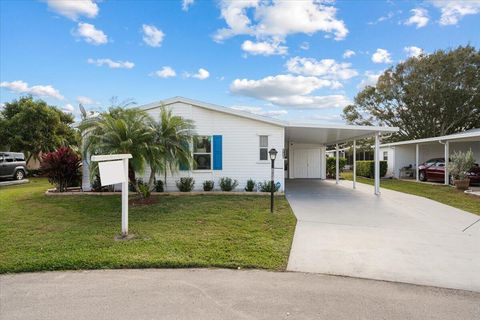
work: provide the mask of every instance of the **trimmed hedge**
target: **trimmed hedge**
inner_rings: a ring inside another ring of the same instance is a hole
[[[357,166],[356,172],[357,176],[360,176],[370,178],[374,178],[374,169],[375,165],[374,161],[370,160],[366,160],[364,161],[356,161],[356,168]],[[387,161],[380,161],[380,177],[384,177],[386,175],[388,167]]]
[[[326,164],[326,173],[328,178],[334,178],[336,173],[336,158],[334,157],[327,157]],[[339,171],[340,173],[344,171],[344,168],[347,162],[347,158],[339,157]]]

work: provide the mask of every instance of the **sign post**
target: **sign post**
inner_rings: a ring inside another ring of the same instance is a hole
[[[98,165],[99,168],[101,185],[103,186],[121,183],[122,185],[122,237],[125,238],[128,236],[128,168],[128,159],[132,158],[132,154],[118,154],[114,155],[95,155],[91,157],[91,161],[99,162]]]

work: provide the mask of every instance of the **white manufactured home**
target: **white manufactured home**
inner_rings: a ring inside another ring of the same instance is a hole
[[[362,126],[306,124],[283,121],[181,97],[175,97],[148,104],[140,107],[158,121],[162,105],[170,109],[172,113],[194,122],[197,139],[190,147],[195,164],[194,169],[182,170],[168,173],[166,185],[168,191],[176,191],[176,181],[183,177],[193,177],[195,181],[195,190],[201,190],[203,181],[213,180],[217,189],[219,178],[229,177],[238,181],[238,190],[243,190],[248,180],[252,179],[257,182],[270,181],[271,173],[271,162],[267,151],[273,148],[279,151],[275,163],[275,182],[279,182],[281,186],[280,191],[285,191],[285,179],[326,179],[326,146],[373,136],[377,137],[377,151],[379,151],[379,135],[398,131],[399,128]],[[87,183],[83,183],[83,189],[88,188]],[[160,174],[157,179],[164,180]],[[145,178],[150,176],[147,170]]]
[[[435,137],[384,144],[380,146],[380,152],[381,160],[386,160],[388,164],[387,176],[398,178],[402,178],[401,173],[404,167],[411,167],[414,171],[421,164],[431,159],[440,158],[446,159],[446,164],[448,164],[448,160],[451,154],[456,151],[464,151],[471,150],[477,163],[480,163],[480,129],[472,129],[464,132],[448,135]],[[445,173],[447,184],[448,182],[448,168],[446,168]],[[418,177],[418,171],[414,176]]]

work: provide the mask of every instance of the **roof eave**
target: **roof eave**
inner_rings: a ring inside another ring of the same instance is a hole
[[[207,109],[237,116],[249,119],[267,123],[283,127],[287,126],[287,122],[267,117],[233,109],[192,99],[191,99],[178,96],[174,97],[140,106],[139,108],[143,110],[148,110],[156,108],[163,106],[167,106],[176,103],[183,103]]]

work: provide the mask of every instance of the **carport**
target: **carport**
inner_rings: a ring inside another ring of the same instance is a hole
[[[339,181],[339,144],[353,142],[353,188],[356,189],[356,144],[358,140],[375,137],[374,157],[375,165],[375,173],[374,194],[380,195],[380,140],[382,135],[388,135],[399,130],[395,127],[365,126],[343,125],[295,124],[286,125],[285,132],[285,144],[288,154],[289,163],[287,175],[289,179],[308,178],[316,178],[325,179],[325,171],[326,167],[325,160],[325,152],[327,146],[335,146],[336,170],[335,178],[338,185]]]
[[[381,152],[387,157],[389,170],[388,174],[396,178],[402,178],[400,170],[405,167],[411,166],[414,170],[415,179],[419,181],[419,174],[418,169],[419,165],[430,159],[441,158],[445,158],[444,171],[444,184],[449,184],[449,178],[448,164],[450,155],[456,151],[463,151],[472,150],[476,163],[480,162],[480,129],[473,129],[461,133],[429,138],[404,141],[400,142],[384,144],[380,146]]]

